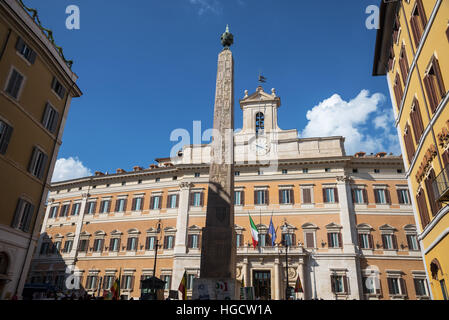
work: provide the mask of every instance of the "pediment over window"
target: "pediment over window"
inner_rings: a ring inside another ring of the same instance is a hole
[[[116,229],[117,230],[113,230],[111,233],[111,235],[122,235],[122,232]]]
[[[257,227],[259,231],[264,230],[268,230],[268,226],[267,226],[263,224],[258,224]]]
[[[333,222],[325,226],[327,230],[328,229],[342,229],[342,226],[339,225]]]
[[[129,233],[127,234],[140,234],[140,231],[135,228],[131,229],[130,228],[127,232]]]
[[[75,234],[72,232],[70,232],[66,234],[67,239],[68,238],[72,238],[75,237]]]
[[[404,226],[404,230],[409,231],[411,231],[416,232],[417,230],[416,225],[410,224]]]
[[[235,230],[238,231],[244,231],[247,230],[243,227],[236,225],[234,225]]]
[[[368,224],[364,223],[362,223],[358,225],[357,228],[358,229],[366,230],[370,230],[370,231],[374,230],[372,226]]]
[[[319,229],[318,226],[312,223],[306,223],[302,225],[302,229]]]
[[[172,227],[167,227],[163,229],[165,230],[163,231],[168,232],[176,232],[176,228]]]
[[[64,238],[64,236],[63,235],[58,233],[59,234],[57,234],[53,237],[58,238]]]
[[[394,231],[397,229],[392,226],[388,224],[384,224],[386,225],[382,225],[382,226],[378,228],[381,230],[387,230]]]
[[[105,236],[106,234],[104,231],[100,230],[101,231],[97,231],[93,234],[96,236]]]
[[[157,233],[157,229],[152,227],[147,230],[145,231],[148,233]]]
[[[202,229],[202,228],[196,225],[193,225],[189,227],[188,230],[191,231],[201,231]]]
[[[88,237],[92,235],[86,231],[82,231],[84,232],[80,233],[80,236],[84,237]]]

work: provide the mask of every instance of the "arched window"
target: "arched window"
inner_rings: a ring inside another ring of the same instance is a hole
[[[9,260],[7,254],[3,252],[1,252],[0,255],[0,274],[6,274],[8,269],[9,264]]]
[[[256,134],[263,133],[264,129],[264,114],[260,112],[256,114]]]

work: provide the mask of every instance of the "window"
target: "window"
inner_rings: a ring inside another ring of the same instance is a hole
[[[374,295],[375,294],[380,294],[380,283],[378,277],[375,275],[372,275],[368,276],[362,277],[363,291],[364,294]]]
[[[58,242],[57,240],[54,244],[52,252],[54,254],[56,254],[60,252],[61,248],[62,241],[60,239]]]
[[[72,210],[71,215],[74,216],[78,216],[79,214],[81,204],[79,203],[74,203],[72,207]]]
[[[303,188],[302,191],[302,203],[305,204],[311,204],[312,202],[312,188]]]
[[[338,193],[337,188],[323,188],[323,194],[324,202],[327,203],[338,203]]]
[[[5,121],[0,120],[0,154],[5,154],[7,150],[11,137],[13,130],[13,128],[4,122]]]
[[[420,214],[421,222],[422,229],[426,228],[426,226],[430,223],[430,219],[428,209],[426,202],[424,191],[421,189],[418,193],[418,195],[416,196],[419,214]]]
[[[156,182],[160,182],[160,178],[156,178],[155,181]]]
[[[426,287],[426,283],[425,279],[419,279],[415,278],[414,281],[415,291],[417,296],[428,296]]]
[[[235,171],[234,175],[236,176],[240,176],[240,171]]]
[[[88,202],[86,206],[86,212],[84,213],[90,214],[94,214],[95,212],[96,206],[96,202]]]
[[[305,232],[305,244],[306,248],[316,248],[315,239],[315,232]]]
[[[410,251],[418,251],[420,250],[418,242],[417,237],[416,235],[407,235],[407,239],[408,247]]]
[[[31,223],[32,217],[34,213],[34,206],[30,203],[28,201],[21,199],[19,199],[14,216],[11,227],[17,229],[21,230],[25,232],[29,232]]]
[[[332,292],[335,294],[344,294],[348,293],[348,280],[346,276],[338,275],[331,275],[331,282]]]
[[[187,277],[187,290],[192,290],[193,288],[193,280],[195,279],[195,275],[193,274],[188,274]]]
[[[127,243],[127,251],[137,251],[138,239],[137,237],[129,237]]]
[[[264,114],[259,112],[259,113],[256,114],[256,134],[263,134],[264,130]]]
[[[445,281],[443,278],[441,281],[440,279],[440,285],[443,296],[443,300],[449,300],[449,298],[446,286]]]
[[[434,56],[431,61],[430,66],[424,78],[424,83],[429,103],[432,113],[435,113],[436,109],[437,109],[439,104],[446,94],[446,90],[444,84],[441,71],[438,60]]]
[[[202,192],[192,192],[190,196],[190,205],[196,207],[202,207],[203,205],[203,199],[204,197]]]
[[[132,207],[132,211],[142,211],[143,209],[144,198],[142,197],[138,197],[140,198],[134,198],[133,200]]]
[[[98,280],[98,276],[94,275],[89,275],[86,280],[86,289],[89,290],[96,290],[97,288]]]
[[[51,206],[49,218],[56,218],[59,207],[57,206],[53,206],[52,208]]]
[[[358,169],[354,168],[353,171],[353,173],[358,173]]]
[[[396,77],[394,83],[394,92],[396,100],[398,110],[400,110],[403,94],[403,92],[402,85],[400,81],[400,77],[398,73],[396,73]]]
[[[254,191],[255,195],[255,204],[258,205],[268,205],[268,190],[256,190]]]
[[[164,239],[164,249],[173,249],[174,243],[174,236],[172,235],[168,235],[170,236],[165,236]]]
[[[403,170],[401,169],[397,169],[397,173],[399,174],[402,174],[403,172]]]
[[[73,245],[73,241],[71,238],[70,240],[66,240],[64,245],[63,252],[64,253],[70,253],[72,249]]]
[[[28,170],[31,174],[39,179],[43,178],[48,158],[46,154],[36,147],[34,147],[31,159]]]
[[[303,169],[303,174],[306,174],[310,171],[306,168]]]
[[[330,173],[331,171],[331,169],[329,168],[325,168],[325,172],[327,173]]]
[[[82,240],[80,240],[78,250],[80,252],[86,252],[88,251],[89,241],[90,240],[84,239]]]
[[[288,174],[288,170],[287,169],[283,169],[282,172],[283,175],[287,175]]]
[[[123,275],[122,278],[122,282],[121,289],[126,290],[130,290],[131,292],[134,288],[134,281],[135,277],[131,275]]]
[[[154,250],[155,248],[156,237],[154,236],[148,236],[146,239],[145,250],[147,251]]]
[[[366,190],[361,188],[354,188],[356,189],[352,189],[352,193],[353,203],[358,204],[363,204],[367,203],[367,199]]]
[[[200,173],[196,173],[194,174],[195,178],[200,178],[201,174]]]
[[[415,98],[413,103],[412,110],[410,114],[410,116],[412,127],[414,132],[415,140],[416,144],[419,144],[419,142],[424,131],[424,128],[420,109],[418,100]]]
[[[361,249],[373,249],[373,239],[371,234],[367,233],[360,233],[359,236],[359,244]]]
[[[401,49],[399,61],[399,64],[403,82],[404,86],[405,87],[407,83],[407,79],[409,72],[409,66],[405,48],[405,45],[403,45]]]
[[[126,186],[126,182],[124,182],[126,181],[122,182],[122,186]]]
[[[237,235],[236,233],[236,245],[237,247],[241,247],[244,246],[244,239],[243,235],[238,233]]]
[[[48,254],[49,250],[50,243],[48,242],[43,242],[41,246],[40,253],[40,255],[44,255]]]
[[[374,173],[377,174],[381,173],[380,172],[380,169],[374,169]]]
[[[235,191],[234,194],[234,204],[237,206],[243,206],[244,204],[244,192],[242,191]]]
[[[68,204],[66,204],[62,206],[60,212],[59,216],[62,217],[67,217],[68,215],[70,205]]]
[[[389,193],[390,192],[386,189],[374,189],[375,203],[378,204],[389,204],[391,203]]]
[[[97,253],[101,253],[103,251],[104,243],[104,239],[95,239],[94,242],[93,251]]]
[[[51,87],[55,93],[56,93],[59,98],[63,99],[65,96],[66,90],[58,80],[54,76]]]
[[[407,205],[411,204],[410,199],[410,195],[408,190],[406,189],[398,189],[397,191],[399,203],[402,204],[407,204]]]
[[[109,213],[110,209],[111,200],[104,200],[101,202],[100,209],[100,213],[105,214],[105,213]]]
[[[22,86],[24,79],[24,78],[17,70],[13,69],[6,89],[6,93],[7,93],[13,98],[17,100],[19,95],[20,90]]]
[[[407,123],[405,127],[405,129],[403,137],[405,144],[407,155],[408,160],[410,164],[412,163],[415,152],[415,147],[414,145],[410,127],[408,123]]]
[[[171,277],[172,279],[171,275],[163,275],[162,279],[165,283],[164,288],[166,290],[170,290],[171,286]]]
[[[179,204],[178,195],[176,194],[172,194],[174,195],[169,195],[168,198],[167,204],[168,208],[169,208],[173,209],[178,208]]]
[[[109,250],[111,252],[119,252],[120,250],[120,239],[119,237],[115,237],[110,239]]]
[[[173,179],[173,181],[176,181],[178,177],[176,176],[174,176]]]
[[[16,44],[16,48],[17,52],[23,56],[26,60],[32,64],[34,64],[37,55],[35,51],[30,48],[23,40],[21,37],[18,37],[17,43]]]
[[[293,233],[283,233],[282,236],[282,240],[281,240],[283,245],[286,245],[290,247],[296,245],[296,235]]]
[[[116,202],[115,212],[125,212],[126,210],[127,199],[117,199]]]
[[[433,187],[433,182],[436,178],[435,173],[433,169],[431,169],[426,179],[425,180],[425,184],[427,195],[430,205],[431,211],[433,216],[436,216],[438,212],[441,208],[442,207],[435,194],[435,190]]]
[[[331,248],[341,248],[342,246],[341,233],[331,232],[329,233],[328,234],[328,246]]]
[[[387,278],[389,290],[389,294],[392,295],[406,295],[406,287],[405,280],[401,278],[397,277],[393,277],[391,276]]]
[[[386,250],[396,250],[398,249],[396,236],[393,234],[383,234],[382,237],[383,248]]]
[[[280,204],[294,204],[294,194],[292,189],[288,189],[290,190],[279,190],[279,198]]]
[[[414,40],[416,48],[417,47],[419,47],[419,44],[421,40],[422,35],[427,24],[427,20],[422,2],[422,0],[417,0],[411,16],[410,23]]]
[[[188,248],[193,249],[198,249],[199,247],[199,235],[197,234],[193,234],[195,235],[189,235],[188,238]]]
[[[59,118],[59,113],[48,103],[47,102],[42,120],[42,123],[45,128],[52,133],[55,133],[58,124]]]
[[[157,210],[161,209],[161,203],[162,197],[160,196],[152,196],[150,202],[150,209],[153,210]]]
[[[115,276],[111,275],[106,275],[105,277],[104,275],[103,288],[104,290],[108,290],[112,288],[113,285],[115,280]]]

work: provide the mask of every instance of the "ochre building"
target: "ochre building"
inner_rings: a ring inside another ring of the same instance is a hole
[[[449,185],[449,110],[448,106],[449,70],[449,0],[409,0],[386,3],[382,2],[380,16],[380,27],[377,38],[374,68],[374,75],[386,75],[393,103],[395,121],[403,152],[407,178],[415,211],[416,222],[419,227],[419,239],[423,252],[433,298],[439,300],[448,300],[449,264]]]
[[[0,5],[0,182],[0,299],[7,299],[16,294],[20,297],[28,272],[29,265],[38,239],[50,182],[72,97],[81,97],[81,92],[75,83],[78,78],[71,69],[71,62],[65,59],[62,50],[55,43],[50,31],[41,25],[37,13],[26,9],[20,1],[12,0],[1,0]]]
[[[384,153],[346,155],[343,137],[299,139],[297,130],[279,129],[277,117],[281,102],[274,89],[269,94],[260,87],[253,93],[246,92],[240,103],[243,114],[243,129],[235,135],[235,223],[237,250],[236,276],[247,287],[254,287],[257,299],[285,299],[287,282],[293,288],[300,278],[304,292],[287,294],[298,299],[429,299],[429,294],[402,157]],[[190,298],[193,278],[200,276],[201,236],[206,214],[210,150],[210,145],[189,145],[170,158],[161,158],[147,168],[136,166],[131,172],[119,168],[114,175],[97,172],[94,176],[52,184],[41,235],[28,278],[30,284],[48,283],[57,286],[62,291],[70,293],[65,280],[71,273],[80,279],[81,290],[100,297],[110,289],[116,277],[120,277],[122,298],[140,298],[140,281],[154,274],[166,282],[166,297],[170,290],[177,291],[184,272],[188,275],[188,294]],[[259,245],[255,249],[252,243],[249,214],[257,225],[259,232]],[[268,231],[271,218],[276,229],[276,238],[274,242]],[[283,243],[289,244],[287,255]]]

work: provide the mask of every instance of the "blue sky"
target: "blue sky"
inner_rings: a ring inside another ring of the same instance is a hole
[[[59,179],[70,178],[77,169],[114,172],[118,167],[130,171],[135,164],[146,168],[158,157],[169,156],[171,147],[177,142],[170,142],[170,134],[174,129],[183,128],[192,131],[192,120],[201,121],[203,130],[212,127],[217,55],[221,49],[219,38],[228,23],[236,39],[232,49],[235,61],[236,129],[242,126],[242,114],[237,102],[247,89],[252,93],[258,85],[257,78],[260,71],[269,79],[264,87],[267,92],[274,86],[283,102],[279,114],[279,124],[282,129],[298,129],[301,137],[321,135],[349,135],[346,145],[348,153],[385,151],[399,153],[386,79],[372,77],[372,69],[376,31],[365,28],[366,6],[381,3],[377,0],[270,1],[266,0],[127,0],[24,0],[28,6],[38,9],[40,19],[45,26],[53,30],[56,43],[62,46],[67,57],[74,60],[73,70],[80,76],[78,84],[84,93],[83,97],[73,100],[59,155],[60,159],[78,158],[84,168],[76,161],[59,161]],[[66,7],[73,4],[79,6],[81,13],[81,30],[69,30],[65,28]]]

